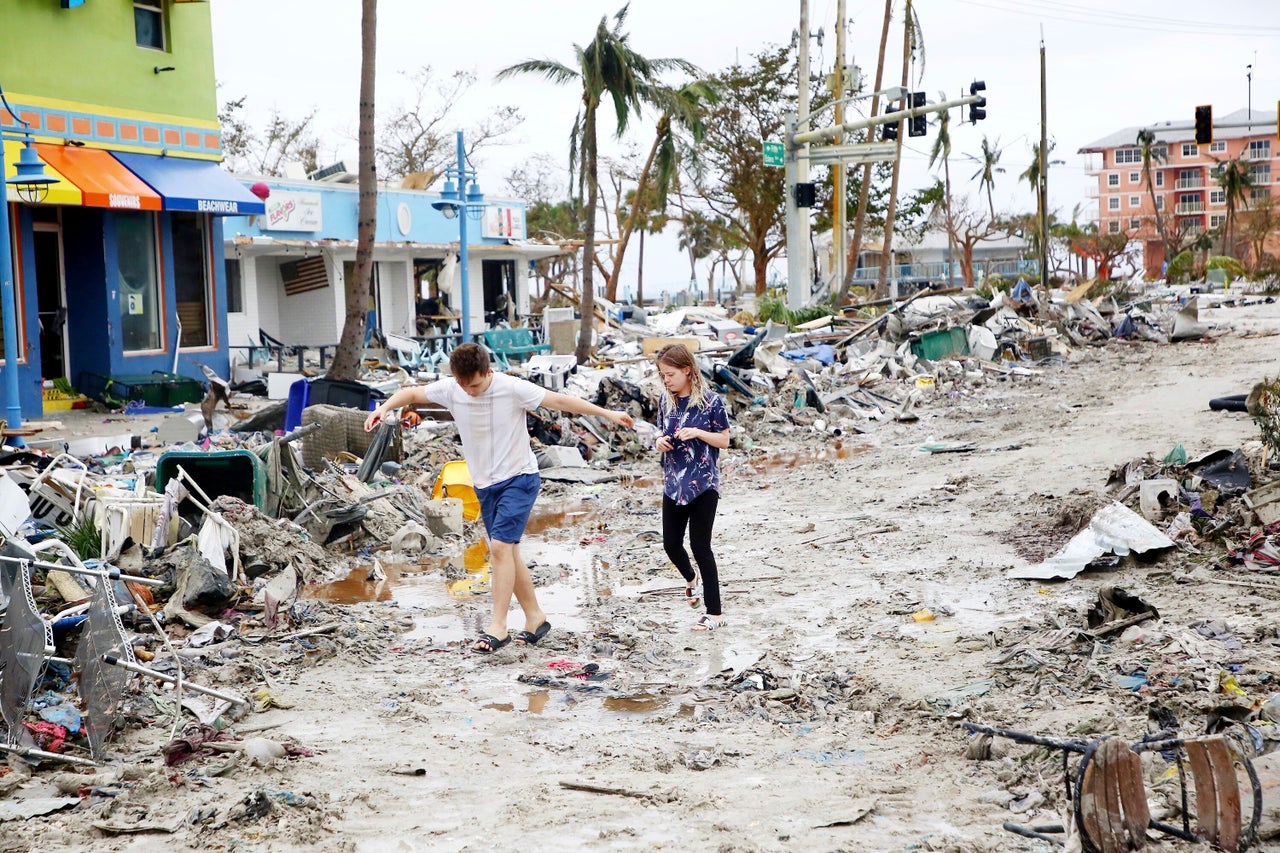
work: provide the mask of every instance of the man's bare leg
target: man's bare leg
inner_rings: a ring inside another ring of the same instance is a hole
[[[520,554],[518,542],[512,546],[512,555],[514,570],[514,593],[524,613],[525,619],[525,630],[533,634],[546,620],[546,614],[541,608],[537,600],[530,570]]]

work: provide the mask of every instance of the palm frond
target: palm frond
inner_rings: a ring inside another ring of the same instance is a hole
[[[579,72],[561,63],[548,59],[542,60],[527,60],[502,69],[495,74],[495,79],[501,81],[519,75],[532,74],[542,76],[552,82],[559,84],[571,82],[579,78]]]

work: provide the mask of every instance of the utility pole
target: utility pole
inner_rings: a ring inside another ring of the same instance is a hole
[[[786,212],[788,271],[787,307],[794,311],[804,306],[809,300],[811,286],[810,247],[810,223],[809,208],[799,209],[796,198],[796,185],[809,182],[808,144],[796,148],[788,146],[786,161]],[[808,0],[800,0],[800,21],[798,35],[798,68],[797,119],[789,119],[788,136],[804,131],[808,128],[810,71],[809,52],[809,17]]]
[[[1045,45],[1042,26],[1040,46],[1040,61],[1041,129],[1039,152],[1039,186],[1038,190],[1040,237],[1040,281],[1047,295],[1049,289],[1048,250],[1048,217],[1047,170],[1048,166],[1047,145],[1047,98]]]
[[[845,227],[846,205],[846,169],[843,163],[836,163],[831,169],[833,184],[832,219],[832,255],[833,263],[831,272],[832,292],[839,288],[843,293],[846,267],[845,247],[846,231]],[[836,42],[836,58],[833,79],[834,119],[836,126],[843,125],[845,89],[845,48],[846,0],[837,0]],[[842,139],[838,137],[833,141],[838,145]]]

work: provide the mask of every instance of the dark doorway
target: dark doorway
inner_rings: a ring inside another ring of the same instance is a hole
[[[501,261],[483,260],[482,267],[485,320],[487,325],[492,326],[499,322],[514,318],[510,308],[514,303],[515,262],[510,260]]]
[[[66,311],[61,244],[61,230],[56,226],[37,224],[34,229],[35,267],[42,378],[49,379],[65,377],[67,372],[66,351]]]

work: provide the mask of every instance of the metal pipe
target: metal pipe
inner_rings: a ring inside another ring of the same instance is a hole
[[[98,767],[98,763],[89,759],[65,755],[32,748],[23,748],[0,743],[0,750],[13,753],[25,758],[31,757],[61,761],[80,765]]]
[[[98,569],[62,564],[58,564],[5,555],[0,555],[0,561],[9,562],[27,563],[31,566],[49,571],[53,570],[82,575],[114,580],[122,580],[141,584],[147,586],[159,587],[164,585],[165,581],[158,579],[122,574],[118,568]]]
[[[115,655],[102,655],[102,660],[107,663],[130,671],[149,676],[175,685],[179,680],[173,676],[127,661],[118,659]],[[247,700],[215,689],[198,685],[184,679],[182,683],[182,688],[216,697],[237,704],[247,704]]]

